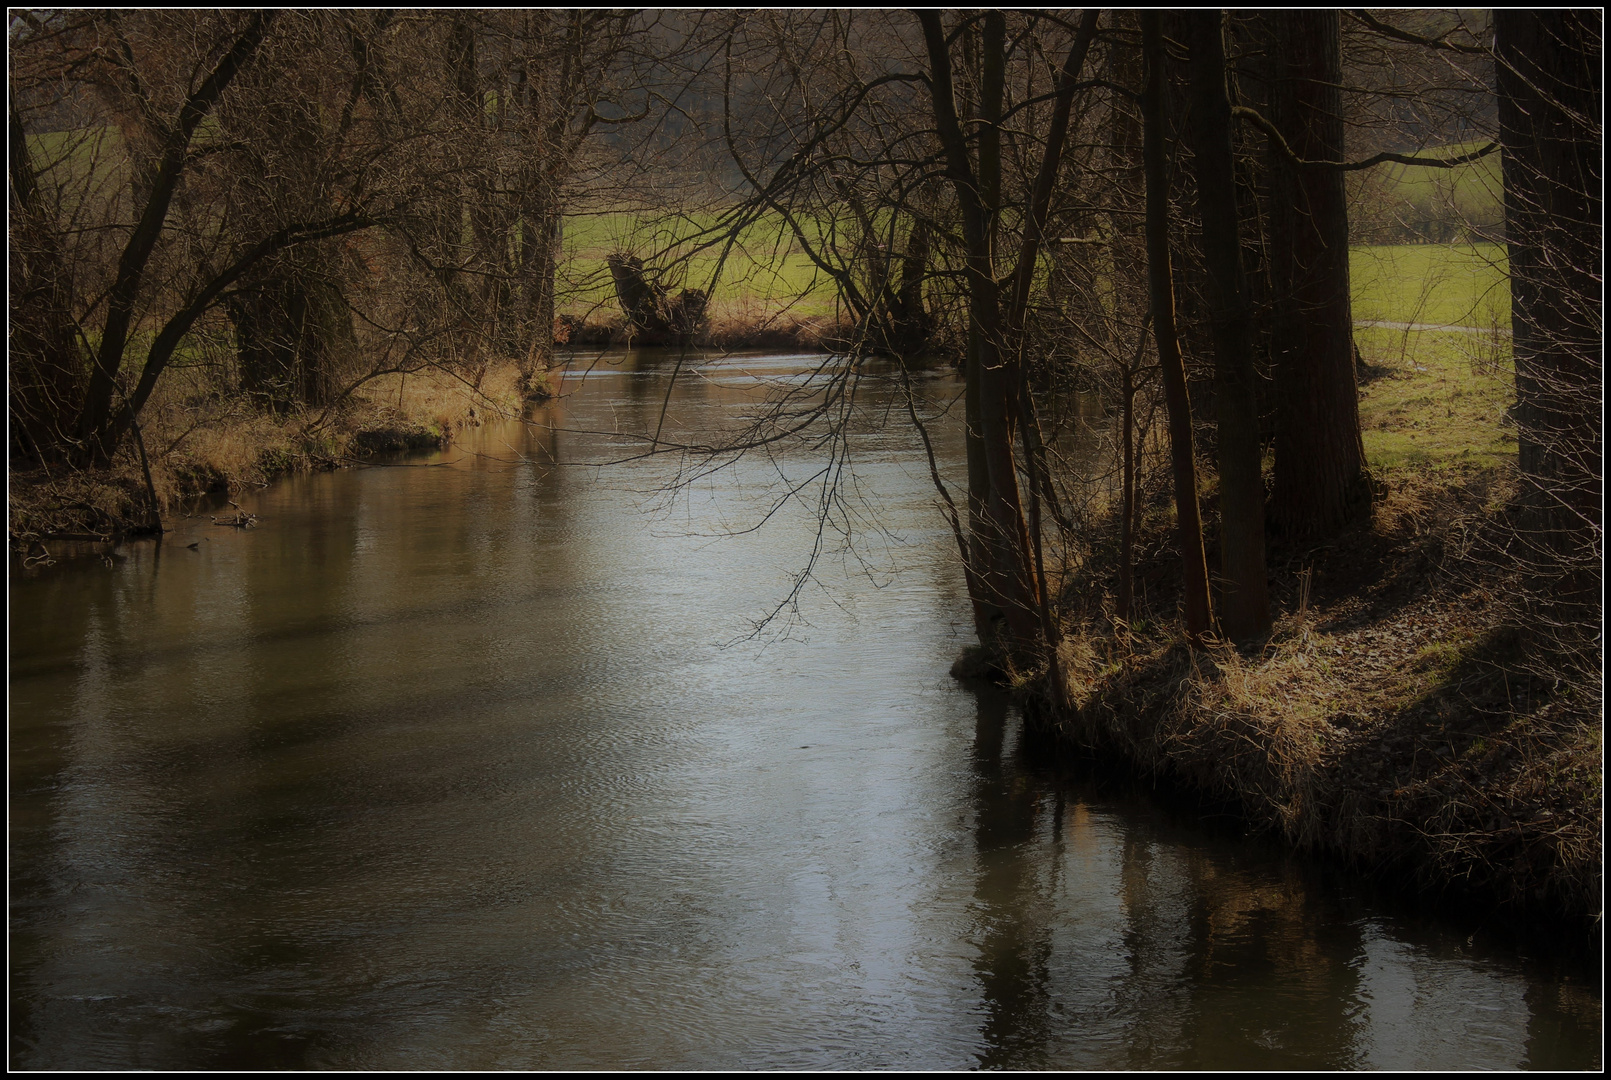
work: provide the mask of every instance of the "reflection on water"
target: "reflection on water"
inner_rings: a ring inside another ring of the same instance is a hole
[[[292,479],[245,503],[262,527],[245,533],[185,520],[165,542],[128,545],[114,565],[63,566],[11,579],[11,1065],[24,1068],[447,1067],[1053,1067],[1060,1068],[1593,1067],[1599,1062],[1600,988],[1571,965],[1521,957],[1464,929],[1408,921],[1265,847],[1201,827],[1125,783],[1041,766],[1015,708],[995,689],[962,687],[945,674],[970,625],[919,443],[876,422],[898,391],[870,372],[850,443],[857,484],[846,499],[886,531],[858,530],[854,550],[829,549],[790,635],[727,646],[786,592],[818,536],[812,506],[787,503],[761,531],[739,533],[815,460],[790,446],[704,479],[668,506],[655,492],[678,462],[656,459],[601,470],[586,464],[639,453],[676,376],[665,424],[684,441],[731,424],[777,379],[799,385],[813,358],[674,358],[607,358],[526,426],[489,423],[452,451],[382,468]],[[953,470],[963,454],[955,422],[938,423],[935,449]],[[955,383],[938,376],[918,383],[933,409],[955,399]]]

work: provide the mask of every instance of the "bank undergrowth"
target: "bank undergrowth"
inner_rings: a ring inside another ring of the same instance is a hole
[[[106,470],[76,470],[44,464],[11,462],[7,536],[14,550],[33,554],[45,540],[93,541],[154,532],[164,517],[203,495],[225,495],[265,485],[277,477],[371,461],[383,454],[445,446],[457,431],[492,415],[515,415],[521,407],[514,364],[491,364],[474,383],[457,373],[431,368],[370,379],[327,407],[300,407],[276,414],[240,396],[170,394],[147,412],[138,441],[130,438]]]
[[[1272,593],[1284,612],[1266,640],[1191,651],[1177,633],[1178,563],[1166,515],[1150,518],[1137,577],[1148,583],[1146,606],[1127,624],[1111,614],[1112,554],[1100,546],[1071,576],[1062,603],[1069,634],[1060,659],[1077,700],[1070,711],[1036,710],[1042,721],[1075,746],[1121,755],[1143,770],[1240,807],[1249,822],[1303,849],[1330,852],[1374,875],[1440,895],[1462,895],[1511,913],[1546,916],[1571,928],[1597,934],[1602,906],[1602,710],[1597,642],[1568,656],[1557,637],[1540,633],[1527,606],[1523,571],[1501,557],[1511,523],[1514,481],[1506,469],[1380,470],[1376,514],[1325,545],[1272,547]]]

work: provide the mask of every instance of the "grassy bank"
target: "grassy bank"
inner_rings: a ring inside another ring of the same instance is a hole
[[[617,252],[638,255],[650,266],[668,268],[664,284],[672,289],[696,288],[710,292],[709,311],[713,325],[730,333],[735,326],[794,320],[807,323],[837,319],[836,293],[832,283],[805,254],[780,216],[767,215],[747,229],[735,245],[707,247],[717,214],[687,214],[664,219],[626,213],[577,214],[566,218],[556,308],[561,315],[589,325],[604,326],[619,315],[619,307],[605,259]]]
[[[1563,660],[1530,610],[1525,580],[1506,547],[1514,536],[1515,432],[1506,414],[1515,396],[1509,338],[1492,304],[1484,331],[1424,329],[1426,323],[1477,325],[1471,314],[1492,298],[1493,260],[1479,250],[1399,249],[1354,252],[1360,317],[1414,326],[1361,327],[1355,335],[1368,370],[1360,392],[1363,436],[1378,495],[1373,516],[1323,545],[1270,549],[1271,588],[1279,619],[1268,640],[1240,650],[1224,644],[1193,655],[1178,635],[1179,566],[1170,511],[1156,508],[1144,523],[1137,574],[1144,607],[1128,625],[1111,617],[1117,542],[1101,545],[1071,575],[1063,603],[1070,635],[1062,658],[1077,707],[1046,720],[1069,743],[1120,755],[1146,771],[1239,807],[1249,822],[1301,848],[1329,852],[1365,871],[1439,896],[1466,895],[1488,908],[1597,935],[1602,905],[1602,712],[1600,675]],[[1398,285],[1359,272],[1396,266]],[[1204,531],[1218,532],[1211,495]],[[1421,282],[1406,272],[1452,269]]]
[[[515,366],[510,364],[490,367],[476,389],[450,374],[429,369],[415,374],[382,376],[367,383],[330,409],[305,408],[278,415],[260,410],[249,402],[169,394],[147,412],[142,435],[150,477],[149,486],[137,444],[130,440],[108,469],[91,473],[13,463],[10,474],[8,533],[13,549],[37,554],[39,546],[53,539],[82,540],[152,531],[154,501],[157,518],[168,516],[196,498],[263,486],[279,476],[371,461],[384,454],[442,446],[463,426],[478,424],[486,415],[519,410]]]

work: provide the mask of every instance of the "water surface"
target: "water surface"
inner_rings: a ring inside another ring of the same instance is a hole
[[[595,468],[642,452],[641,432],[695,444],[736,429],[766,392],[809,391],[813,357],[673,358],[643,354],[574,367],[562,398],[522,423],[490,422],[442,454],[281,482],[241,502],[262,524],[245,532],[187,519],[160,543],[129,543],[112,558],[11,576],[11,1065],[23,1068],[1238,1068],[1596,1067],[1601,993],[1582,967],[1373,903],[1363,888],[1155,802],[1128,782],[1040,766],[1015,709],[997,690],[952,681],[946,668],[971,633],[950,537],[936,506],[921,445],[901,423],[902,384],[869,369],[842,440],[812,447],[785,441],[665,497],[678,455]],[[815,553],[795,619],[746,640],[754,622],[784,602]],[[957,422],[934,421],[935,452],[950,471],[962,460]],[[928,416],[956,397],[954,381],[937,375],[915,385]],[[824,477],[844,498],[819,514]]]

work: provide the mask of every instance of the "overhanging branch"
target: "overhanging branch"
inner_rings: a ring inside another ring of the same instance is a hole
[[[1437,168],[1452,168],[1475,161],[1500,148],[1498,142],[1490,142],[1478,150],[1448,158],[1442,158],[1386,152],[1378,153],[1370,158],[1354,162],[1343,162],[1303,159],[1297,156],[1275,125],[1254,109],[1238,106],[1232,108],[1233,115],[1249,122],[1264,131],[1278,151],[1291,163],[1304,168],[1326,168],[1344,172],[1361,170],[1385,163],[1390,163]]]

